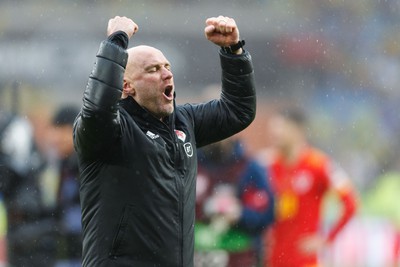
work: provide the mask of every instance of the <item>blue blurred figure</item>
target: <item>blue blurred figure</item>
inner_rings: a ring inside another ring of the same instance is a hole
[[[199,159],[196,196],[196,234],[195,242],[196,250],[195,267],[206,266],[230,267],[243,266],[251,267],[260,265],[262,256],[261,249],[261,233],[272,223],[274,216],[274,199],[266,175],[266,171],[253,159],[246,154],[240,141],[234,137],[205,147],[199,151]]]

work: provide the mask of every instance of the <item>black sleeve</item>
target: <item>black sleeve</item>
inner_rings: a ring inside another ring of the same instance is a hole
[[[102,42],[98,51],[93,69],[88,81],[86,89],[84,93],[81,112],[76,121],[74,127],[74,141],[76,152],[84,157],[98,156],[98,153],[108,149],[111,144],[118,138],[120,130],[118,104],[121,97],[123,84],[123,78],[128,57],[125,48],[116,43],[121,42],[125,47],[125,41],[124,33],[118,33],[110,36],[109,39]]]
[[[222,140],[239,132],[246,128],[254,120],[256,112],[256,96],[254,75],[251,56],[246,50],[243,54],[237,55],[231,55],[220,51],[220,58],[222,70],[222,89],[220,99],[214,100],[207,103],[196,105],[189,105],[194,122],[197,146],[199,147]]]
[[[123,48],[123,49],[127,49],[128,48],[129,40],[128,35],[123,31],[118,31],[109,36],[107,40],[108,40],[113,43]]]

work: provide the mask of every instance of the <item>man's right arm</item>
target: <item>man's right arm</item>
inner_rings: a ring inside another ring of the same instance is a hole
[[[119,135],[118,108],[118,102],[121,98],[123,82],[123,78],[128,57],[126,50],[129,39],[138,28],[130,19],[123,17],[117,17],[110,20],[107,28],[108,39],[102,42],[98,51],[95,63],[84,94],[81,112],[76,121],[74,127],[74,142],[77,152],[85,157],[87,156],[94,155],[108,147]]]

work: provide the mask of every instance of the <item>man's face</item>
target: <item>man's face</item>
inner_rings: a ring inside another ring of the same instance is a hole
[[[174,110],[173,99],[174,101],[174,86],[173,77],[170,64],[161,51],[151,47],[141,46],[132,49],[135,51],[129,51],[129,58],[124,81],[124,91],[133,97],[138,103],[140,105],[146,109],[157,118],[160,119],[171,114]]]
[[[298,139],[297,137],[301,132],[296,125],[283,117],[279,115],[275,115],[271,117],[267,125],[267,131],[270,144],[279,149],[286,149],[291,146],[292,146],[294,142]]]

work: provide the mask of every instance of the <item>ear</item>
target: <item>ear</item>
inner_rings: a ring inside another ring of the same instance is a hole
[[[124,98],[130,95],[133,96],[134,96],[135,92],[134,87],[133,89],[132,84],[125,79],[123,81],[123,86],[122,97]]]

